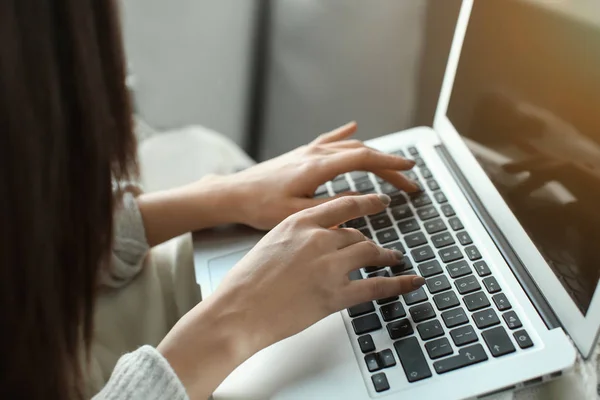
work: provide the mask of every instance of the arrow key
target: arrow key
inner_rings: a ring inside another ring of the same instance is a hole
[[[498,357],[514,352],[515,348],[505,330],[502,326],[500,326],[495,328],[484,331],[482,335],[491,353],[494,357]]]

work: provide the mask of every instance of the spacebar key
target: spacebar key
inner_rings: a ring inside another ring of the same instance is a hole
[[[487,360],[488,358],[481,344],[476,344],[476,345],[465,347],[460,350],[458,355],[433,363],[435,369],[438,374],[442,374],[448,372]]]
[[[406,339],[395,341],[394,346],[406,375],[409,382],[413,382],[433,376],[424,356],[423,352],[418,341],[414,336]]]

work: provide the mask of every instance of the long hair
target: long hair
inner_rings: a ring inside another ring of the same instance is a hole
[[[117,8],[114,0],[0,0],[0,324],[3,340],[0,355],[0,399],[71,399],[83,397],[82,384],[81,349],[87,355],[93,328],[92,324],[98,269],[109,260],[112,237],[112,214],[114,203],[111,181],[129,178],[137,173],[130,103],[125,86],[125,68]]]

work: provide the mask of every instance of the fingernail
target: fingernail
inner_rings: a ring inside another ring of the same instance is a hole
[[[397,250],[394,250],[392,251],[395,257],[400,261],[404,259],[404,256],[402,252]]]
[[[378,196],[381,202],[386,206],[388,206],[391,202],[391,198],[387,195],[383,194],[379,194]]]
[[[422,189],[419,183],[415,182],[416,181],[411,181],[412,184],[414,188],[414,191],[417,192],[422,191]]]
[[[426,281],[425,280],[423,277],[418,276],[414,278],[413,277],[412,284],[415,289],[417,289],[424,285]]]
[[[416,165],[416,161],[412,160],[408,159],[410,160],[407,160],[410,166],[410,168],[412,168]]]

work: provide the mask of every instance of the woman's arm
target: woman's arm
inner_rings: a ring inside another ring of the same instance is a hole
[[[177,189],[142,195],[138,199],[149,245],[153,246],[187,232],[229,223],[241,223],[260,229],[270,229],[289,216],[304,209],[316,206],[332,199],[314,199],[313,195],[318,186],[345,172],[358,171],[370,171],[398,188],[408,192],[418,190],[418,186],[399,172],[414,167],[414,162],[395,155],[385,154],[369,148],[359,141],[345,140],[355,132],[357,124],[351,123],[321,136],[311,143],[274,159],[256,165],[236,174],[225,176],[209,176],[197,182]],[[344,196],[352,193],[346,192],[337,195]]]
[[[148,242],[151,247],[157,245],[187,232],[200,230],[224,224],[242,222],[238,212],[240,207],[241,196],[240,191],[233,180],[226,177],[210,175],[192,184],[174,189],[141,195],[136,199],[141,213]]]

